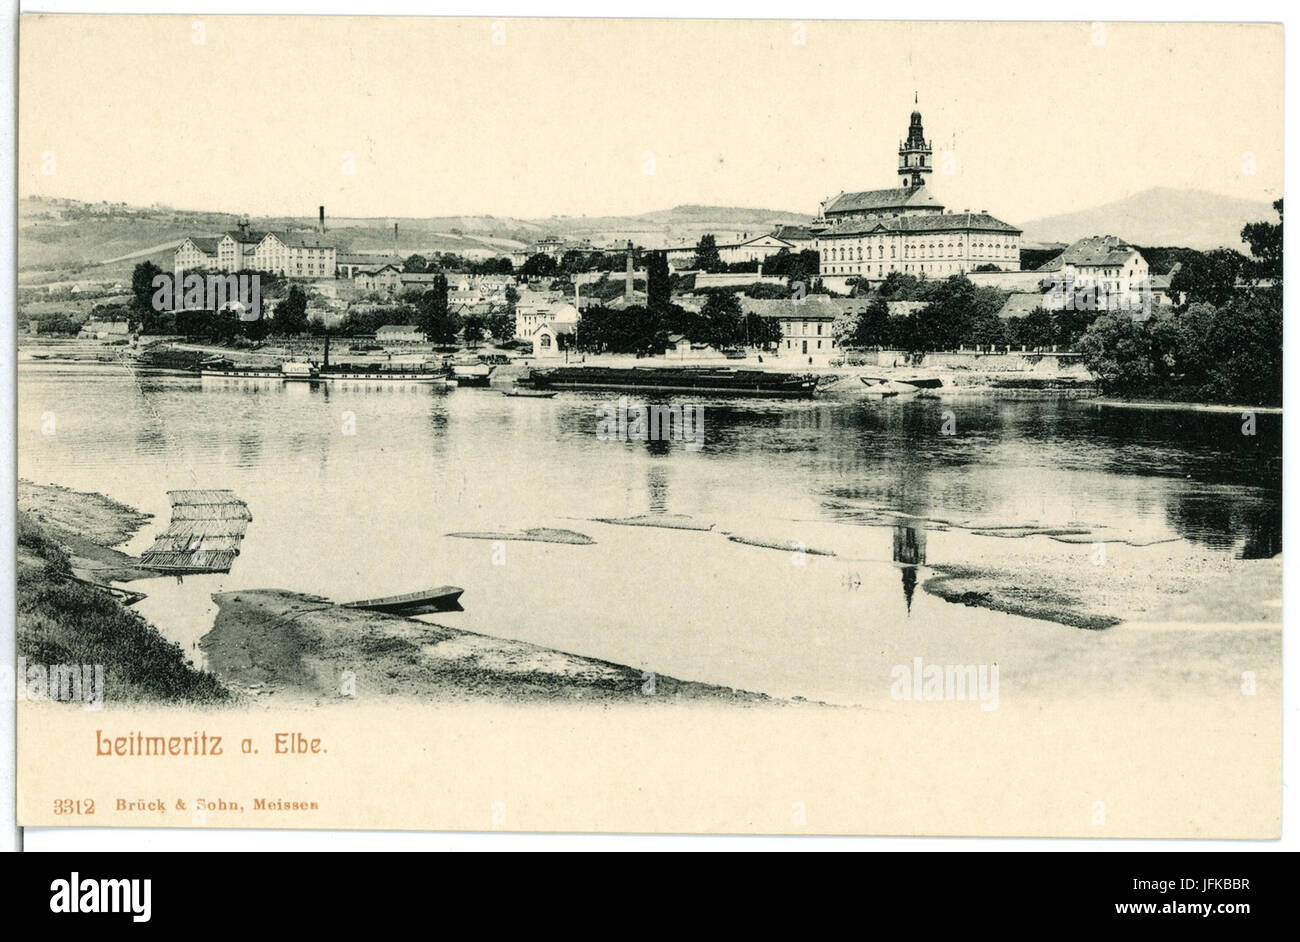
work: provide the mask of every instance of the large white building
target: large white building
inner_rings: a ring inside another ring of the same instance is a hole
[[[204,269],[227,272],[260,271],[295,278],[319,278],[336,276],[337,250],[319,231],[255,231],[244,221],[236,229],[216,237],[186,237],[174,252],[174,269],[189,271]]]
[[[1136,310],[1150,304],[1152,288],[1148,263],[1135,247],[1115,236],[1105,235],[1080,239],[1039,268],[1046,290],[1044,306],[1050,310],[1068,304],[1083,304],[1098,310]]]
[[[983,211],[949,212],[926,186],[926,176],[932,172],[932,146],[924,136],[920,111],[913,111],[906,141],[900,142],[898,171],[903,185],[897,188],[838,194],[822,203],[818,220],[812,227],[814,248],[820,253],[822,278],[842,282],[854,277],[880,282],[893,271],[936,278],[970,272],[985,265],[1008,271],[1018,271],[1021,230]]]

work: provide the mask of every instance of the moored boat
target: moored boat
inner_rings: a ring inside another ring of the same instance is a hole
[[[908,383],[887,379],[868,377],[861,377],[861,382],[867,387],[866,392],[867,397],[882,398],[891,398],[903,394],[913,394],[919,392],[919,387]]]
[[[918,389],[936,389],[945,386],[941,377],[930,375],[917,375],[900,374],[885,376],[865,376],[859,377],[863,383],[869,385],[876,382],[894,381],[903,383]]]
[[[557,391],[551,390],[540,390],[517,386],[512,388],[501,391],[504,396],[520,398],[551,398],[557,395]]]
[[[342,607],[367,610],[409,616],[411,615],[463,610],[458,601],[464,590],[459,587],[447,585],[425,590],[377,598],[344,603],[340,603]]]
[[[460,387],[485,388],[490,386],[490,379],[494,366],[487,364],[476,358],[459,358],[452,363],[452,376]]]
[[[814,375],[719,367],[677,367],[669,368],[647,367],[614,368],[606,367],[558,367],[547,369],[532,369],[529,378],[533,387],[539,389],[587,388],[640,390],[644,391],[709,393],[769,397],[811,397],[817,393],[819,377]]]

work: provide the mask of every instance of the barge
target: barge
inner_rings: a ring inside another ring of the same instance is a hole
[[[650,392],[683,392],[790,398],[811,397],[816,394],[821,377],[814,375],[719,367],[681,367],[667,368],[645,367],[616,368],[604,367],[557,367],[531,370],[529,379],[534,389],[599,389],[636,390]]]

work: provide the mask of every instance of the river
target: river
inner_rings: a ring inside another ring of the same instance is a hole
[[[870,703],[887,690],[891,667],[920,657],[1006,662],[1009,647],[1036,683],[1062,649],[1082,655],[1105,634],[947,602],[918,589],[929,571],[898,565],[890,512],[971,525],[1073,528],[1124,539],[1130,565],[1145,565],[1139,543],[1226,562],[1272,557],[1281,551],[1281,416],[1260,414],[1248,436],[1239,413],[1111,409],[1086,401],[997,401],[985,398],[861,400],[842,393],[808,401],[727,400],[704,403],[704,447],[676,441],[608,441],[597,435],[597,409],[617,403],[617,394],[564,392],[552,399],[507,398],[489,390],[440,390],[425,386],[315,385],[138,373],[115,365],[23,364],[18,375],[18,467],[21,478],[100,492],[168,521],[167,489],[226,487],[248,503],[254,519],[230,574],[144,580],[132,585],[150,594],[137,608],[201,664],[197,640],[211,624],[213,591],[276,586],[346,601],[449,583],[465,587],[464,612],[430,616],[430,620],[701,681],[840,703]],[[928,565],[959,559],[1011,564],[1029,540],[1051,552],[1087,553],[1041,535],[1003,541],[939,523],[927,534]],[[571,528],[595,539],[591,546],[456,539],[448,532],[542,527]],[[620,526],[593,519],[678,513],[715,526],[711,532]],[[150,525],[123,548],[138,554],[160,528]],[[730,541],[726,533],[773,543],[776,549]]]

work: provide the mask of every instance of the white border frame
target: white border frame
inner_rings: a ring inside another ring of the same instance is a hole
[[[1296,645],[1283,643],[1283,838],[1279,841],[817,837],[718,837],[635,835],[484,834],[423,832],[148,829],[27,829],[20,835],[14,824],[14,697],[0,696],[0,850],[92,851],[375,850],[738,850],[1050,851],[1300,850],[1300,827],[1291,819],[1295,804],[1285,785],[1297,779],[1297,699],[1287,695],[1300,675]],[[220,14],[429,15],[454,16],[608,16],[609,7],[586,0],[551,0],[542,8],[525,0],[495,0],[488,11],[475,3],[407,0],[222,0]],[[1285,59],[1294,45],[1292,23],[1300,30],[1300,15],[1294,5],[1273,0],[1239,2],[1228,7],[1199,0],[1179,3],[1096,1],[1089,3],[1070,2],[1051,8],[1057,19],[1079,21],[1193,21],[1278,22],[1286,24]],[[8,417],[0,430],[6,462],[15,462],[14,316],[16,261],[16,97],[0,130],[4,151],[2,186],[7,207],[0,221],[0,328],[6,347],[1,351],[0,411]],[[214,0],[145,0],[93,3],[62,0],[9,4],[10,13],[0,24],[0,85],[11,95],[16,87],[17,12],[84,13],[213,13]],[[14,664],[14,490],[16,466],[11,463],[2,478],[4,508],[0,520],[0,616],[0,659]],[[1043,4],[1017,0],[992,0],[978,6],[979,15],[957,0],[936,0],[926,6],[927,20],[1042,20]],[[1296,436],[1284,428],[1284,546],[1293,547],[1292,559],[1283,558],[1284,586],[1291,584],[1298,559],[1294,513],[1288,513],[1290,483],[1297,467]],[[655,18],[739,18],[740,11],[720,0],[657,0]],[[810,0],[800,5],[801,19],[865,19],[862,5],[848,0]],[[1300,389],[1300,368],[1295,351],[1296,332],[1287,322],[1284,337],[1286,390]],[[790,4],[766,0],[748,0],[742,18],[789,19]],[[1300,264],[1288,245],[1285,255],[1286,307],[1291,310]],[[1291,116],[1293,77],[1288,67],[1285,77],[1287,118]],[[1285,169],[1293,167],[1296,151],[1285,134]],[[1284,603],[1282,632],[1286,635],[1293,606]],[[880,19],[906,19],[883,10]]]

